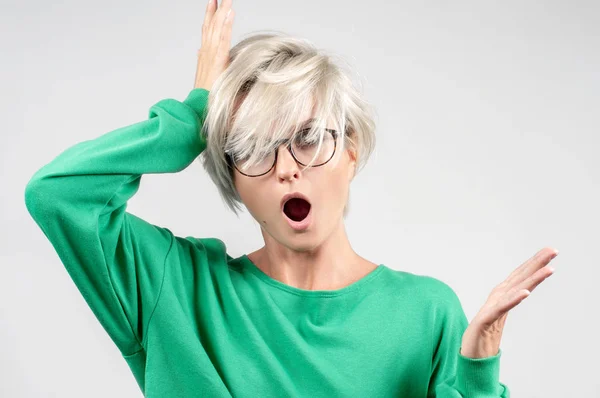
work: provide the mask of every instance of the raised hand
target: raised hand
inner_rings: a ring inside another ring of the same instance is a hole
[[[526,299],[538,285],[554,273],[554,268],[548,265],[550,261],[558,255],[558,250],[547,247],[542,249],[531,258],[513,271],[507,279],[493,289],[484,305],[470,323],[462,337],[461,354],[471,358],[483,358],[497,355],[505,321],[509,311]]]
[[[222,0],[220,6],[217,5],[217,0],[209,0],[206,9],[205,17],[202,27],[202,40],[201,47],[198,51],[198,60],[196,72],[194,88],[203,88],[210,91],[214,82],[218,77],[226,68],[229,61],[229,53],[231,45],[231,38],[232,26],[235,13],[232,7],[232,0]]]

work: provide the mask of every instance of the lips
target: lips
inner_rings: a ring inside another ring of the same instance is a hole
[[[285,215],[288,219],[294,223],[299,223],[306,219],[310,212],[311,206],[310,202],[307,197],[298,192],[294,192],[284,196],[281,202],[282,206],[281,210]]]
[[[292,192],[294,193],[289,193],[283,196],[282,200],[281,201],[281,211],[284,211],[284,207],[286,202],[289,200],[293,198],[299,198],[304,200],[309,203],[309,206],[311,204],[309,198],[299,192]]]

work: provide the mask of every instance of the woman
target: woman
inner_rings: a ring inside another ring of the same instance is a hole
[[[55,249],[81,293],[126,360],[144,394],[150,397],[434,397],[509,397],[509,389],[499,381],[500,339],[507,313],[554,271],[547,265],[556,252],[545,247],[497,286],[469,325],[457,296],[449,286],[435,278],[398,271],[360,257],[351,247],[344,228],[350,182],[374,146],[374,124],[367,103],[360,98],[342,69],[306,42],[283,35],[254,35],[230,49],[233,14],[230,0],[211,0],[207,6],[194,88],[183,102],[166,98],[151,107],[148,120],[126,126],[67,149],[33,176],[24,192],[27,208]],[[265,245],[253,252],[233,259],[220,239],[174,236],[169,229],[150,224],[126,211],[127,201],[137,192],[143,173],[178,173],[202,154],[203,164],[228,206],[236,213],[242,203],[260,225]]]

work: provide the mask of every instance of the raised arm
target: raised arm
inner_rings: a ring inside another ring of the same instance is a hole
[[[149,111],[148,119],[107,133],[95,139],[81,142],[65,150],[34,174],[25,188],[25,204],[31,215],[53,246],[71,277],[94,313],[124,356],[136,353],[145,347],[146,332],[160,294],[165,264],[169,255],[177,252],[173,248],[177,241],[168,229],[151,224],[127,212],[127,201],[137,192],[143,173],[174,173],[186,169],[207,146],[202,130],[211,86],[228,63],[233,12],[227,17],[232,0],[224,0],[217,11],[216,0],[212,0],[208,5],[202,31],[202,46],[198,53],[198,62],[194,87],[184,101],[164,99],[154,104]]]
[[[143,346],[146,328],[159,294],[165,260],[174,241],[172,233],[167,229],[152,225],[126,211],[127,202],[138,190],[142,174],[178,172],[187,167],[205,148],[205,140],[200,136],[201,116],[207,101],[208,91],[199,88],[192,90],[185,102],[168,99],[160,101],[150,108],[148,120],[114,130],[95,139],[79,143],[67,149],[33,175],[26,187],[25,200],[28,211],[50,241],[73,280],[96,316],[124,355],[134,353]]]

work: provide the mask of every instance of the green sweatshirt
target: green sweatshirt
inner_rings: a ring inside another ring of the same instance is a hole
[[[456,293],[446,283],[434,278],[391,269],[383,264],[361,279],[339,290],[304,290],[284,284],[261,271],[245,254],[233,259],[220,239],[175,236],[169,229],[152,224],[126,211],[127,201],[137,192],[143,173],[177,173],[190,165],[207,146],[201,132],[209,92],[199,88],[192,90],[184,101],[164,99],[151,106],[148,119],[69,147],[35,173],[27,185],[24,196],[27,209],[55,249],[75,285],[128,364],[144,396],[158,398],[179,397],[509,397],[509,389],[499,381],[500,355],[472,360],[459,354],[461,339],[468,322]]]

